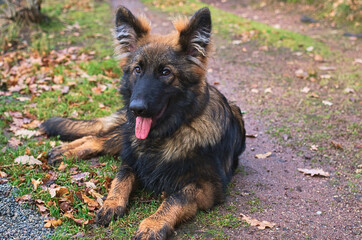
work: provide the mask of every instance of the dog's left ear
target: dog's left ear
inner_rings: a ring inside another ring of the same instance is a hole
[[[210,44],[211,30],[212,29],[211,20],[210,10],[206,7],[204,7],[196,12],[192,17],[187,25],[180,31],[179,44],[181,45],[182,51],[186,52],[186,54],[195,57],[200,57],[202,58],[207,56],[208,48]]]

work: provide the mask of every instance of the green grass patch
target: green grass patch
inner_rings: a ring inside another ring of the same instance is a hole
[[[245,35],[250,36],[250,39],[256,39],[263,45],[270,45],[278,48],[282,47],[294,50],[300,50],[305,51],[307,47],[314,46],[314,52],[326,56],[330,56],[330,48],[323,43],[305,35],[282,29],[277,29],[268,25],[255,21],[244,18],[196,0],[180,0],[176,1],[164,0],[141,0],[150,7],[160,9],[164,11],[173,13],[191,15],[198,9],[204,7],[208,7],[211,11],[213,22],[213,31],[225,37],[231,39],[234,35],[238,36]]]

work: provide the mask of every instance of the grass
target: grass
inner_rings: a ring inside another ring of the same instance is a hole
[[[204,7],[208,7],[211,11],[213,22],[213,31],[218,34],[228,39],[235,38],[241,38],[241,36],[248,36],[247,38],[251,40],[257,40],[262,45],[273,46],[279,48],[288,48],[294,50],[306,51],[307,47],[314,46],[314,52],[328,57],[331,53],[329,48],[323,43],[308,36],[282,29],[278,29],[268,25],[241,17],[231,13],[201,2],[197,0],[179,0],[175,1],[167,0],[141,0],[151,8],[161,9],[163,11],[174,13],[191,15],[198,9]]]

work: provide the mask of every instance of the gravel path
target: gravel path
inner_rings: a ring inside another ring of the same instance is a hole
[[[43,218],[35,211],[31,209],[25,208],[17,202],[13,195],[17,190],[11,186],[7,184],[0,184],[0,240],[17,239],[47,239],[52,233],[52,231],[43,227],[44,225]]]

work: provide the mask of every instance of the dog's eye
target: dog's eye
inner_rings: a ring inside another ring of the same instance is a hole
[[[170,69],[166,68],[164,68],[161,73],[163,77],[164,76],[168,76],[171,72]]]
[[[140,74],[141,72],[141,68],[138,66],[137,65],[134,69],[135,73]]]

